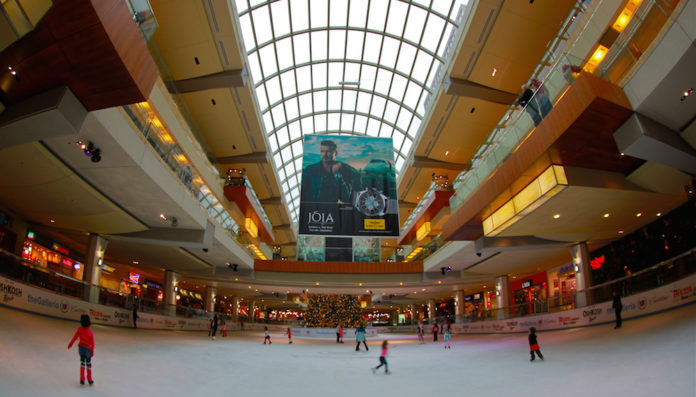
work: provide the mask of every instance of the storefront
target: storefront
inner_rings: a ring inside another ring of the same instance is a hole
[[[45,240],[40,240],[33,232],[29,232],[23,246],[22,257],[28,261],[41,266],[78,280],[82,280],[84,270],[84,266],[82,262],[74,257],[77,255],[64,247],[56,243]]]
[[[541,272],[531,276],[519,278],[510,282],[510,287],[512,294],[515,315],[525,315],[543,311],[545,307],[548,294],[547,272]]]
[[[551,269],[547,272],[548,276],[549,293],[550,301],[550,310],[568,310],[572,308],[574,301],[574,294],[576,290],[576,284],[574,264],[571,262]]]
[[[479,292],[465,296],[464,301],[464,313],[468,315],[472,315],[473,318],[479,318],[482,316],[482,312],[485,311],[485,303],[483,290]]]

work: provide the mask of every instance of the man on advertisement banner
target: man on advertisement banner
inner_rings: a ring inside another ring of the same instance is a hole
[[[300,234],[343,236],[387,236],[398,235],[398,205],[396,190],[396,179],[393,161],[393,143],[391,138],[319,135],[306,135],[304,139],[303,165],[300,198]]]
[[[323,140],[320,145],[320,149],[321,161],[317,163],[307,166],[303,171],[302,186],[302,200],[309,202],[344,203],[350,203],[353,192],[358,192],[361,188],[361,184],[360,173],[354,168],[347,164],[336,160],[338,153],[337,146],[333,140]]]

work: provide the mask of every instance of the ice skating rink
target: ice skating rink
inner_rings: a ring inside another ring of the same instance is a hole
[[[93,362],[95,383],[93,387],[79,385],[79,363],[77,349],[67,350],[67,345],[79,323],[45,317],[0,307],[0,396],[348,396],[616,396],[696,396],[696,304],[641,319],[625,321],[622,329],[616,330],[609,324],[585,328],[538,333],[539,344],[546,361],[529,362],[527,334],[454,336],[452,350],[444,349],[442,342],[433,343],[431,337],[421,346],[413,335],[382,335],[391,342],[388,360],[391,376],[380,372],[373,376],[370,368],[378,363],[381,339],[368,340],[370,352],[355,352],[351,334],[343,345],[330,341],[298,339],[290,346],[285,335],[272,333],[273,345],[262,345],[263,332],[234,332],[214,341],[201,332],[152,331],[93,326],[96,344]]]

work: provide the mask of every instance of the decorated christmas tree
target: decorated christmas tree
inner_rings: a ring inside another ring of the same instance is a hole
[[[340,324],[345,327],[354,327],[358,325],[362,322],[362,313],[359,300],[357,296],[341,295],[311,295],[308,299],[308,305],[304,317],[307,326],[314,327],[336,327]]]

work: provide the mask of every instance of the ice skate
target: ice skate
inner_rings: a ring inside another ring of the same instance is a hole
[[[93,380],[89,380],[88,382],[90,387],[91,386],[95,383],[94,382]]]

